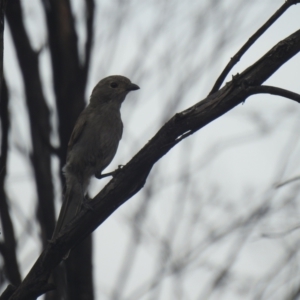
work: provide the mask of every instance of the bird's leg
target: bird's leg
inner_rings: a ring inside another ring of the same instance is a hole
[[[123,167],[123,165],[119,165],[118,167],[119,168],[115,170],[115,171],[103,174],[101,174],[101,171],[95,173],[95,177],[98,179],[101,179],[106,177],[113,176],[113,177],[117,175],[121,170]]]
[[[102,175],[100,170],[99,172],[97,172],[96,171],[95,176],[97,179],[101,179],[106,177],[113,176],[115,173],[115,171],[103,174]]]

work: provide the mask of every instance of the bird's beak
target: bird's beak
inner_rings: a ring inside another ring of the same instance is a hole
[[[141,88],[137,85],[133,83],[131,83],[127,88],[128,91],[131,91],[140,89]]]

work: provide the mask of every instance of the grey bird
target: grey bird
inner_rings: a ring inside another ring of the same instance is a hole
[[[66,185],[64,199],[58,220],[53,234],[53,238],[57,236],[59,232],[79,211],[81,206],[84,202],[87,187],[92,176],[101,177],[101,173],[110,163],[115,155],[122,136],[123,128],[120,111],[121,105],[127,95],[130,91],[138,90],[139,86],[133,83],[128,78],[118,75],[105,77],[96,85],[92,92],[89,105],[84,109],[77,120],[69,141],[68,146],[66,164],[63,170],[66,180]]]

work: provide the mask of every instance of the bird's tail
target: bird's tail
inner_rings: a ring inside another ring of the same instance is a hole
[[[54,232],[52,236],[52,239],[56,237],[64,226],[71,221],[71,219],[75,217],[78,213],[83,202],[84,198],[83,192],[83,188],[78,179],[73,177],[72,179],[70,178],[67,179],[66,188],[63,199],[63,203],[60,212]]]

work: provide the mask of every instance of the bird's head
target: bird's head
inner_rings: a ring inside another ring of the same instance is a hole
[[[121,105],[125,98],[127,94],[131,91],[138,90],[139,86],[133,83],[127,78],[123,76],[117,75],[113,75],[100,80],[93,90],[91,97],[91,102],[100,103],[113,103]]]

